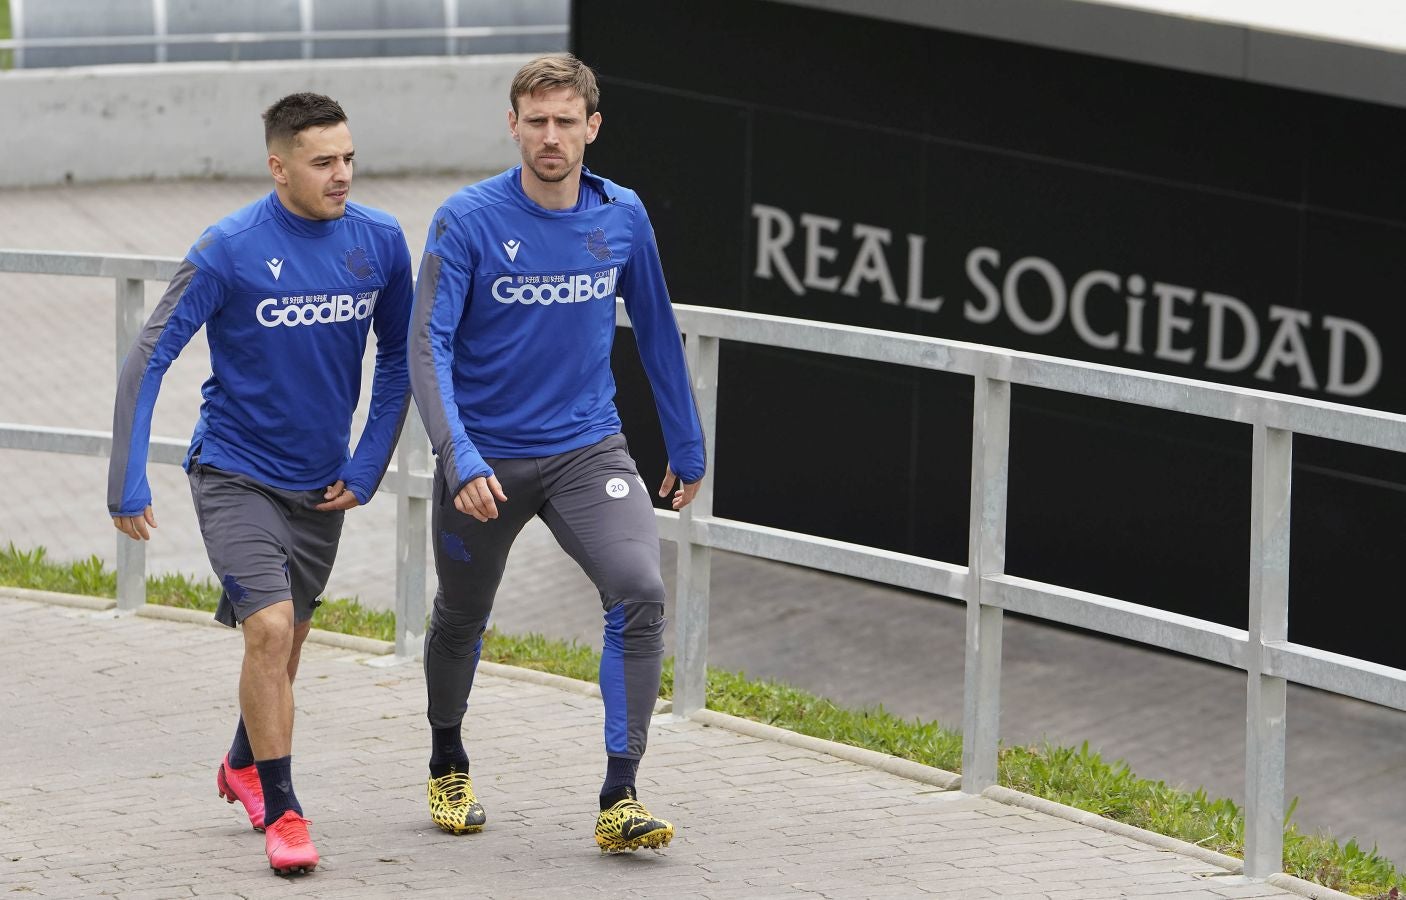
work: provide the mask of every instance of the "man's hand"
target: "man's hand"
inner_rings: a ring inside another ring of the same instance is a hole
[[[150,536],[148,529],[157,527],[152,506],[148,505],[140,516],[113,516],[112,520],[115,528],[133,540],[149,540]]]
[[[690,484],[679,481],[679,488],[674,494],[671,505],[674,510],[679,510],[691,503],[695,497],[701,485],[702,478]],[[671,465],[666,465],[666,474],[657,494],[662,498],[666,497],[678,478],[672,469]]]
[[[491,475],[476,477],[465,484],[454,498],[455,507],[463,514],[471,516],[480,522],[486,522],[499,516],[495,501],[504,502],[508,499],[496,477]]]
[[[340,479],[327,488],[324,494],[325,502],[317,505],[315,509],[319,511],[345,511],[361,504],[354,493],[347,489],[344,481]]]

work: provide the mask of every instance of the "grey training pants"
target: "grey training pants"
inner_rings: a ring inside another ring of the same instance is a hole
[[[487,459],[509,500],[498,503],[499,518],[482,523],[456,510],[452,486],[445,484],[442,467],[436,469],[432,529],[438,585],[425,645],[424,661],[429,701],[428,716],[432,727],[453,727],[463,719],[485,630],[512,543],[531,517],[540,516],[563,549],[579,564],[597,588],[606,617],[600,679],[605,708],[605,742],[608,755],[639,759],[643,755],[662,667],[665,593],[659,570],[658,534],[649,492],[639,476],[623,435],[615,434],[587,447],[545,458]]]

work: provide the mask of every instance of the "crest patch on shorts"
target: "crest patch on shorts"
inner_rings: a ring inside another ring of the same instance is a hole
[[[249,593],[247,588],[240,584],[233,574],[227,574],[222,581],[222,588],[232,604],[238,604],[247,599]]]

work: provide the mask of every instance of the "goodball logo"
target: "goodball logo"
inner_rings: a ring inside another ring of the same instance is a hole
[[[292,302],[286,299],[267,298],[259,303],[256,309],[256,315],[261,325],[271,328],[282,326],[290,327],[332,323],[366,319],[373,313],[378,293],[374,291],[353,297],[352,295],[333,295],[324,300],[309,302]],[[280,307],[280,302],[286,304]]]
[[[614,298],[620,267],[614,267],[596,273],[541,275],[503,275],[492,283],[492,296],[501,303],[539,304],[545,306]]]

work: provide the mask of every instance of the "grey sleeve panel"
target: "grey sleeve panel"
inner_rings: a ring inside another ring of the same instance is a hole
[[[398,235],[395,248],[398,261],[375,308],[373,324],[377,340],[371,398],[367,419],[352,456],[342,470],[342,477],[348,487],[362,504],[368,503],[376,494],[395,452],[410,402],[407,350],[408,330],[413,301],[413,282],[408,251],[405,247],[403,235]]]
[[[406,370],[399,383],[401,398],[389,444],[389,449],[371,488],[372,495],[378,491],[397,448],[412,399],[409,390],[409,374]],[[402,231],[399,235],[397,246],[403,265],[403,277],[398,282],[401,286],[397,292],[403,299],[402,308],[408,307],[413,311],[414,295],[414,282],[408,248]],[[395,350],[408,369],[408,312],[392,321],[391,327],[396,329],[404,344]],[[386,373],[391,367],[387,364],[378,366],[378,374]],[[378,351],[381,338],[378,332]],[[401,490],[409,490],[407,485]]]
[[[463,308],[465,286],[453,284],[444,287],[444,262],[437,254],[426,252],[423,257],[418,277],[411,323],[408,353],[412,393],[450,489],[455,492],[470,478],[491,472],[464,431],[455,406],[452,367],[452,347],[444,347],[436,354],[436,341],[445,340],[436,333],[453,335],[447,321],[457,322]],[[436,330],[436,318],[443,320]],[[442,305],[439,296],[443,289],[444,296]]]
[[[430,324],[443,261],[436,254],[426,253],[423,257],[417,281],[408,346],[408,354],[412,393],[431,443],[445,470],[446,480],[451,484],[458,484],[458,474],[453,461],[451,428],[439,387],[439,371],[431,344],[432,338]]]
[[[391,439],[391,452],[387,454],[381,467],[370,489],[370,495],[373,496],[377,493],[391,462],[400,438],[411,400],[408,394],[402,400]],[[402,486],[402,490],[409,489]]]
[[[184,259],[125,359],[116,386],[107,497],[109,510],[112,515],[119,515],[125,501],[144,485],[151,407],[155,400],[155,384],[144,391],[150,364],[160,337],[184,293],[200,269]]]

